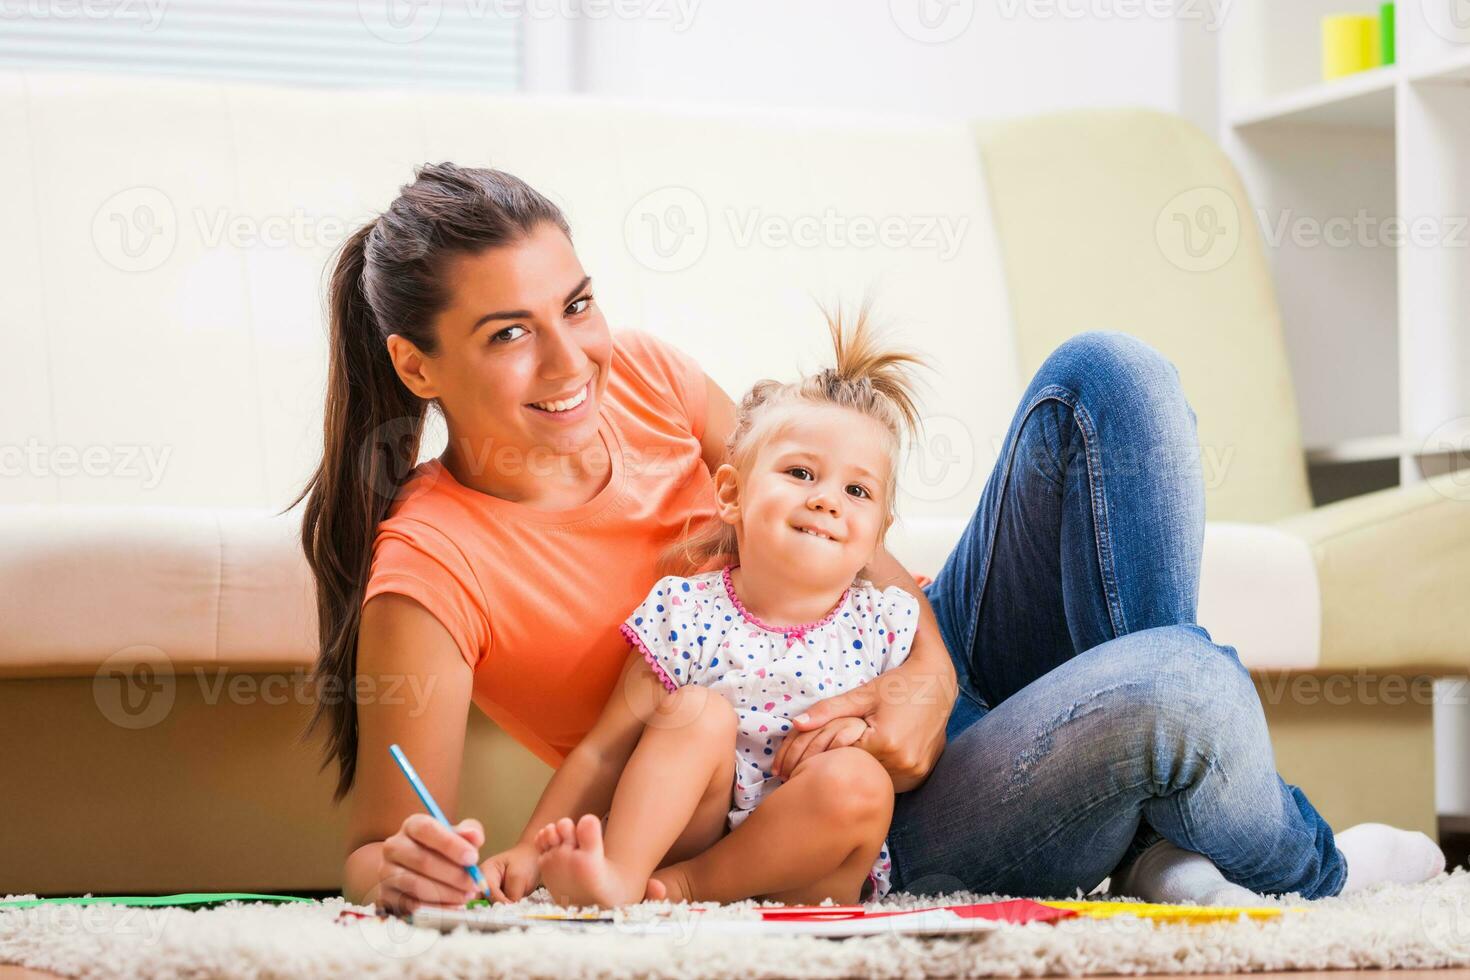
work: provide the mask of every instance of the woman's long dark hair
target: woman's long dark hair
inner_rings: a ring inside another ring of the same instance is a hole
[[[570,234],[558,206],[515,177],[500,171],[443,164],[422,165],[383,215],[353,233],[337,251],[328,289],[330,345],[322,460],[291,507],[306,499],[301,534],[302,548],[316,580],[319,647],[312,680],[318,696],[303,738],[309,737],[324,716],[331,719],[322,769],[335,757],[339,767],[334,802],[340,801],[353,786],[358,739],[357,706],[354,697],[358,633],[376,531],[417,460],[428,406],[401,382],[386,349],[386,338],[396,332],[429,356],[439,350],[433,321],[451,300],[444,275],[447,260],[519,241],[545,221]]]

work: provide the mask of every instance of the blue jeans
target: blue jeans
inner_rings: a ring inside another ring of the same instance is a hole
[[[976,892],[1068,897],[1088,891],[1161,837],[1210,858],[1229,880],[1259,893],[1338,894],[1347,870],[1329,827],[1300,791],[1277,774],[1259,697],[1234,648],[1218,644],[1195,622],[1205,505],[1194,419],[1172,365],[1150,347],[1123,334],[1090,332],[1063,343],[1042,365],[1026,391],[972,520],[927,593],[957,672],[960,692],[949,721],[947,748],[925,784],[898,797],[890,838],[895,887],[920,894],[970,888]]]

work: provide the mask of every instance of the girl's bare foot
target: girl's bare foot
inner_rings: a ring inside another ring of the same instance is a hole
[[[605,856],[601,821],[593,814],[585,814],[574,824],[568,817],[548,824],[538,832],[535,843],[540,852],[539,867],[542,882],[558,903],[575,906],[592,905],[608,908],[634,903],[643,899],[648,885],[646,878],[631,883]]]
[[[678,863],[658,870],[647,882],[644,901],[666,901],[677,903],[692,900],[692,892],[687,873]]]

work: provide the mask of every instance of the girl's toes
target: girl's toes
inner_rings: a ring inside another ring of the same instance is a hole
[[[559,843],[570,846],[575,845],[575,825],[571,819],[565,817],[560,819],[556,823],[556,830],[559,836]]]
[[[591,814],[586,814],[577,821],[575,828],[575,840],[577,848],[601,856],[603,843],[601,821],[595,816]]]

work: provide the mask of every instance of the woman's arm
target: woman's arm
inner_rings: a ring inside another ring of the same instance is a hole
[[[787,740],[778,774],[786,777],[787,760],[800,761],[807,745],[826,724],[839,717],[866,717],[870,727],[864,736],[855,743],[877,757],[893,778],[896,791],[904,792],[922,783],[944,749],[946,724],[957,692],[956,675],[933,612],[917,582],[885,548],[880,548],[876,560],[862,573],[880,589],[897,584],[918,599],[921,619],[908,658],[902,665],[849,692],[822,701],[792,722],[801,734]]]
[[[702,457],[712,475],[725,460],[726,442],[735,425],[736,406],[726,392],[712,379],[706,375],[707,408],[705,424],[701,441]]]
[[[463,821],[457,834],[425,813],[411,787],[391,759],[387,746],[398,742],[445,813],[456,812],[465,728],[474,676],[449,633],[433,615],[412,599],[396,594],[381,594],[365,603],[359,631],[357,671],[362,693],[358,695],[358,739],[354,787],[348,798],[348,852],[344,872],[343,892],[349,901],[405,910],[424,903],[461,904],[473,884],[462,866],[479,860],[456,861],[484,843],[483,830],[475,820]],[[422,698],[377,698],[371,692],[422,691]],[[323,692],[321,696],[348,696],[348,692]],[[420,679],[417,684],[401,683],[412,676]]]

